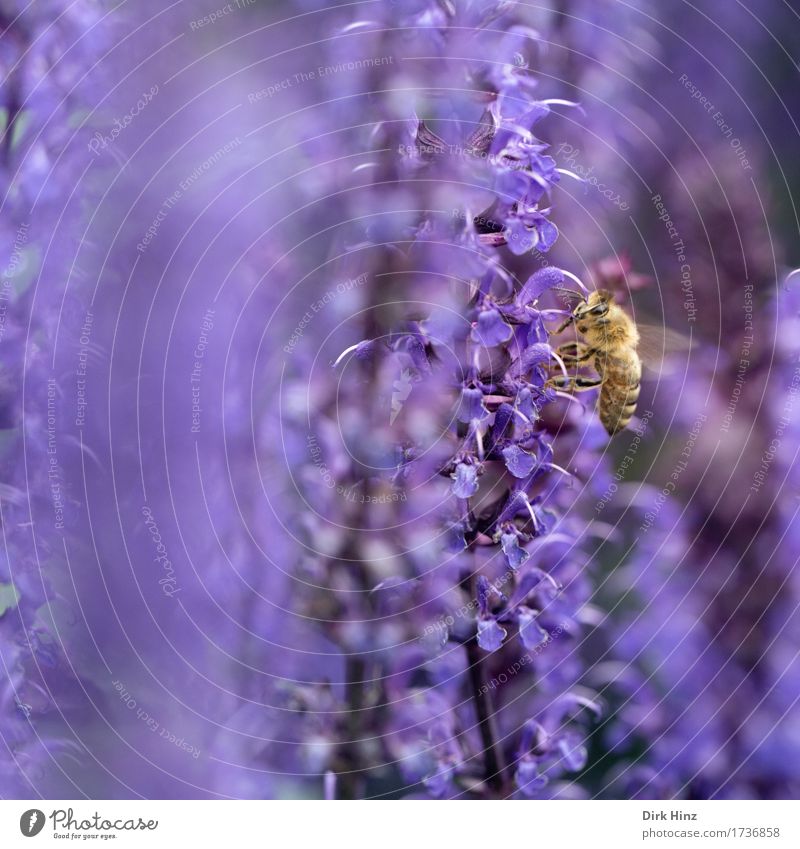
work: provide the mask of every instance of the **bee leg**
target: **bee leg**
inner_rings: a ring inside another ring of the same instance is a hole
[[[587,391],[601,386],[604,381],[602,377],[589,377],[577,376],[565,377],[562,375],[552,376],[547,382],[547,385],[557,388],[570,390],[578,392],[583,391]]]
[[[582,343],[576,342],[571,342],[563,344],[556,349],[556,352],[566,365],[573,365],[587,361],[595,355],[595,351]]]
[[[574,322],[574,316],[570,316],[554,331],[556,332],[551,333],[548,331],[549,335],[558,335]]]

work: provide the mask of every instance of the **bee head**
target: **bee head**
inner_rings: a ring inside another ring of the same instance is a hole
[[[580,319],[588,316],[597,317],[605,315],[614,299],[612,294],[609,290],[600,289],[592,292],[586,301],[578,305],[574,312],[575,319]]]

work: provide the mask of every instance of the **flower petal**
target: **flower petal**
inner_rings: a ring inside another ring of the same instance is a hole
[[[512,406],[506,403],[502,403],[495,414],[495,418],[491,430],[491,445],[494,446],[506,441],[511,431],[515,414]]]
[[[452,765],[439,763],[434,773],[424,778],[423,783],[430,794],[437,798],[445,796],[451,785],[454,773],[454,769]]]
[[[538,242],[537,247],[539,251],[545,252],[550,249],[557,239],[558,235],[558,231],[555,225],[547,219],[542,218],[537,227],[538,235]]]
[[[535,366],[549,362],[552,355],[552,350],[551,345],[541,342],[528,346],[524,351],[521,358],[521,365],[526,372]]]
[[[551,266],[547,266],[534,273],[527,281],[520,291],[518,297],[519,304],[527,304],[533,302],[550,289],[560,285],[563,283],[565,276],[561,270]]]
[[[529,553],[519,546],[519,541],[518,534],[511,532],[501,534],[501,546],[511,569],[516,570],[528,559]]]
[[[507,244],[512,253],[516,255],[523,255],[532,249],[536,244],[538,237],[536,230],[527,228],[523,222],[517,217],[512,217],[508,221],[505,233]]]
[[[492,309],[481,312],[478,316],[476,326],[472,327],[471,338],[486,347],[493,347],[509,341],[513,334],[512,328],[504,322],[498,310]]]
[[[526,387],[519,392],[517,396],[516,403],[517,409],[525,416],[532,421],[538,417],[538,413],[535,409],[533,403],[533,396],[530,390]]]
[[[576,734],[567,732],[558,740],[558,746],[568,770],[573,771],[581,771],[585,766],[588,759],[588,752],[580,737]]]
[[[500,626],[496,620],[492,619],[479,619],[477,625],[477,640],[480,647],[486,651],[492,652],[500,648],[507,634],[506,630]]]
[[[453,493],[460,498],[468,498],[475,494],[478,489],[477,474],[478,469],[474,464],[458,463],[453,474],[454,481],[452,488]]]
[[[509,445],[502,452],[506,466],[510,473],[518,478],[526,478],[532,472],[536,465],[537,461],[536,457],[523,450],[517,445]]]
[[[520,608],[518,619],[519,634],[523,644],[526,649],[535,649],[549,638],[549,633],[540,626],[533,612],[527,608]]]
[[[525,796],[532,797],[548,783],[547,777],[539,773],[538,764],[531,758],[525,758],[520,761],[515,774],[515,780],[518,788]]]
[[[466,387],[462,389],[459,409],[457,415],[458,420],[463,423],[469,423],[473,420],[482,420],[490,414],[483,404],[483,394],[480,389],[474,388]]]

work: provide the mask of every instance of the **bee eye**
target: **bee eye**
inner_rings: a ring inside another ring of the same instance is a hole
[[[605,303],[600,303],[593,307],[589,310],[590,314],[595,315],[602,315],[608,312],[608,305]]]

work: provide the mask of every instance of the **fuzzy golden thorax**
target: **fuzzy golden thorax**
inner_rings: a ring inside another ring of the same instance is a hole
[[[611,355],[625,349],[635,349],[639,341],[639,334],[633,321],[622,308],[614,302],[613,294],[605,290],[598,290],[591,293],[586,302],[578,305],[573,314],[577,330],[583,336],[586,343],[591,348],[604,351]]]

